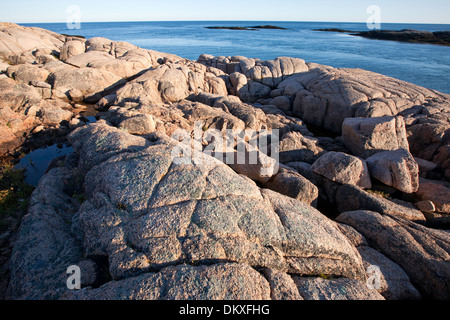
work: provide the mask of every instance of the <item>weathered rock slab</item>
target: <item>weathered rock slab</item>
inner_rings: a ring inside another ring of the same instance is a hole
[[[450,214],[450,188],[448,183],[420,178],[420,186],[416,194],[417,197],[423,201],[431,201],[434,206],[434,211],[442,213]]]
[[[379,117],[375,118],[349,118],[345,120],[342,126],[342,135],[344,143],[352,152],[355,155],[365,159],[381,151],[385,151],[403,149],[409,150],[409,148],[404,121],[401,117]]]
[[[447,299],[450,295],[450,239],[448,233],[427,228],[409,221],[399,218],[368,211],[345,212],[338,217],[337,221],[352,226],[366,237],[370,245],[380,250],[383,254],[396,263],[406,272],[412,283],[424,297],[436,299]]]
[[[357,187],[349,185],[343,185],[332,191],[331,192],[335,191],[335,201],[338,211],[342,213],[347,211],[362,210],[368,210],[377,212],[381,214],[389,214],[420,223],[424,223],[426,219],[423,213],[416,209],[413,204],[403,201],[391,199],[388,199],[378,194],[372,192],[370,193]]]
[[[399,149],[394,151],[386,151],[378,153],[370,157],[366,160],[371,175],[386,185],[391,186],[405,193],[415,193],[419,188],[419,167],[413,157],[408,150],[403,149]]]
[[[302,297],[306,300],[386,300],[376,290],[368,288],[366,284],[358,281],[344,278],[330,280],[321,278],[302,278],[294,277],[294,280]]]
[[[78,90],[83,93],[84,100],[95,103],[102,98],[102,96],[125,83],[123,79],[107,71],[99,69],[89,68],[81,68],[77,69],[68,69],[57,71],[51,75],[51,82],[54,89],[63,93],[66,93],[71,90]]]
[[[111,282],[97,289],[90,290],[86,289],[73,293],[67,293],[63,298],[69,300],[270,300],[270,288],[268,283],[262,275],[247,265],[241,264],[218,264],[210,266],[197,266],[181,265],[164,269],[157,273],[151,273],[128,279]]]
[[[327,178],[328,179],[343,184],[348,184],[357,186],[361,188],[371,188],[372,185],[367,164],[364,160],[341,152],[328,152],[315,161],[311,168],[312,171]]]
[[[366,269],[368,273],[369,284],[388,300],[421,300],[421,295],[411,283],[409,278],[403,269],[398,265],[376,250],[368,246],[360,246],[358,250],[363,260]]]

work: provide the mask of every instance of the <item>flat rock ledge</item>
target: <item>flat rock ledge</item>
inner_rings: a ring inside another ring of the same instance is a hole
[[[167,292],[163,286],[169,286],[175,297],[257,299],[270,298],[270,284],[258,269],[272,269],[283,273],[301,276],[318,276],[326,274],[364,281],[365,273],[360,256],[355,248],[339,230],[336,224],[311,206],[269,190],[261,189],[252,181],[233,172],[231,168],[213,158],[206,158],[201,165],[192,164],[180,165],[171,161],[170,151],[173,146],[162,140],[153,142],[127,134],[103,123],[98,123],[76,130],[69,138],[74,144],[78,166],[74,167],[56,168],[49,172],[33,195],[31,211],[24,220],[11,262],[13,271],[9,291],[13,298],[57,298],[67,294],[66,282],[61,280],[67,267],[97,256],[108,257],[108,271],[111,281],[94,291],[88,290],[64,297],[95,297],[101,290],[103,297],[117,297],[117,287],[122,289],[122,298],[131,299],[145,287],[148,293],[140,298],[164,298],[155,291]],[[72,181],[81,174],[86,183],[88,199],[79,207],[65,192],[64,181]],[[182,277],[193,274],[192,280],[198,287],[199,296],[193,291],[182,292],[190,287],[189,282],[174,280]],[[49,277],[49,270],[60,277]],[[214,280],[214,284],[211,288],[207,283]],[[21,276],[26,269],[27,277]],[[195,277],[203,278],[199,283]]]

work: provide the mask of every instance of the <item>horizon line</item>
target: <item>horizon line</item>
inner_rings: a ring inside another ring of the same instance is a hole
[[[194,22],[279,22],[284,23],[282,22],[303,23],[301,22],[310,23],[315,23],[313,22],[322,23],[368,23],[365,21],[309,21],[301,20],[303,21],[295,20],[232,20],[191,20],[187,19],[187,20],[182,19],[180,20],[123,20],[101,21],[81,21],[81,23],[117,23],[124,22],[122,23],[131,22]],[[450,25],[450,23],[430,22],[383,22],[380,24],[415,24],[438,25]],[[11,23],[22,24],[64,24],[68,22],[55,21],[51,21],[39,22],[38,21],[32,22],[15,22],[7,21]],[[0,22],[6,22],[1,20],[0,20]]]

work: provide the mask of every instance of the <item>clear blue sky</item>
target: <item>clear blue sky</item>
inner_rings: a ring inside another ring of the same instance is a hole
[[[312,0],[227,0],[223,1],[187,0],[159,0],[155,1],[133,0],[61,0],[57,1],[43,0],[25,0],[7,1],[1,0],[0,7],[0,21],[21,23],[34,22],[66,22],[68,17],[67,8],[71,5],[78,5],[81,10],[81,22],[106,21],[138,21],[211,20],[242,20],[265,21],[319,21],[342,22],[364,22],[368,19],[367,8],[371,5],[378,5],[381,9],[382,23],[433,23],[450,24],[450,0]]]

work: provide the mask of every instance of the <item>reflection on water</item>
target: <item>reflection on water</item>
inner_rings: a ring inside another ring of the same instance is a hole
[[[83,117],[89,121],[87,122],[88,124],[91,123],[95,123],[97,120],[95,116],[85,116]]]
[[[25,171],[25,180],[28,184],[36,187],[42,177],[45,173],[49,165],[53,159],[63,156],[67,155],[73,152],[73,148],[67,144],[59,144],[57,145],[48,146],[38,149],[34,150],[29,153],[23,157],[20,161],[15,167],[15,169],[20,169]],[[95,123],[97,120],[95,116],[87,112],[83,112],[81,115],[86,119],[88,124],[91,123]]]
[[[73,147],[66,145],[55,145],[35,150],[31,152],[22,158],[19,163],[15,167],[15,169],[25,169],[25,180],[28,184],[33,186],[37,186],[41,178],[45,173],[48,167],[52,160],[58,157],[63,156],[69,154],[73,152]]]

